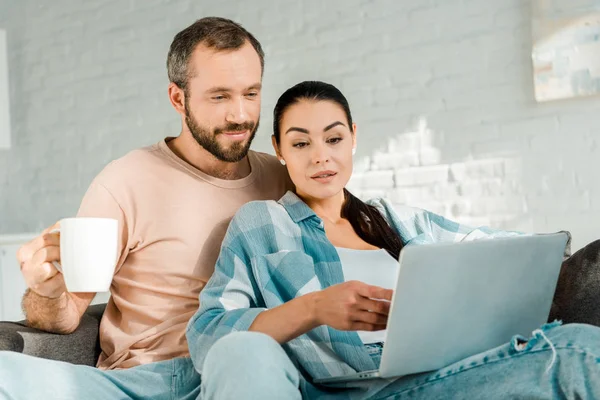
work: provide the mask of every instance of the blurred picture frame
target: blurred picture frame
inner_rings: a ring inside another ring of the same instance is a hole
[[[535,98],[539,102],[587,96],[600,95],[600,12],[589,12],[576,15],[558,15],[554,13],[542,13],[534,18],[532,27],[533,39],[532,57],[535,92]]]

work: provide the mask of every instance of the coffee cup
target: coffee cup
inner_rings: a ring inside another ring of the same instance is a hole
[[[51,231],[60,233],[60,263],[53,262],[54,266],[63,274],[68,292],[105,292],[109,291],[117,261],[118,243],[118,220],[108,218],[79,218],[67,218],[60,221],[60,228]]]

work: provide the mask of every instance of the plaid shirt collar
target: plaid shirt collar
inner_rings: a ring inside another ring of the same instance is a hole
[[[301,199],[297,195],[291,191],[289,191],[277,202],[282,205],[290,216],[294,223],[298,223],[302,221],[310,218],[314,219],[320,223],[322,223],[321,218],[317,216],[315,212]]]

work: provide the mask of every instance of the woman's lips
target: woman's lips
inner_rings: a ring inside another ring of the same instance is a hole
[[[327,170],[329,171],[322,171],[317,173],[310,177],[314,180],[320,183],[327,183],[333,180],[337,174],[336,172]]]

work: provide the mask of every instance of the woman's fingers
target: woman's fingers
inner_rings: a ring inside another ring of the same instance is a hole
[[[371,285],[363,284],[358,286],[358,294],[362,296],[367,298],[384,300],[391,301],[393,293],[393,290]]]
[[[372,325],[387,325],[387,316],[385,315],[367,311],[359,311],[355,313],[354,320],[355,322],[371,324]]]
[[[387,316],[389,314],[391,303],[387,301],[383,301],[366,298],[361,298],[358,302],[358,306],[360,310],[367,311]]]
[[[363,331],[376,331],[385,330],[387,326],[385,325],[376,325],[367,323],[357,322],[352,325],[352,326],[350,330]]]

